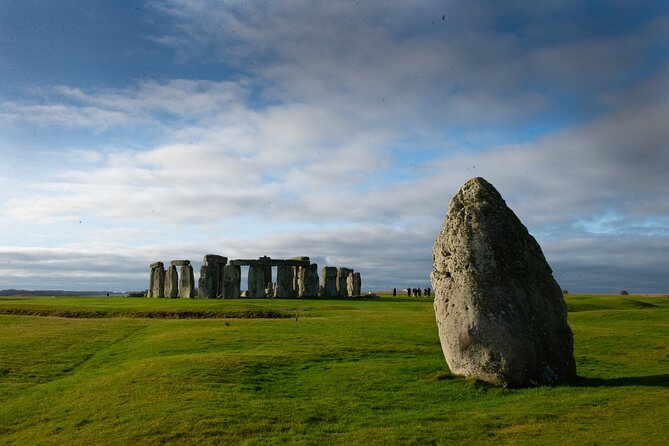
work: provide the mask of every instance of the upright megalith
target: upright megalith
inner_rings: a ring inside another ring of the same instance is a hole
[[[275,296],[283,298],[296,296],[296,292],[294,288],[294,266],[284,265],[281,264],[277,266],[277,279],[275,292]]]
[[[319,288],[318,265],[314,263],[306,267],[299,267],[298,276],[298,297],[313,297],[318,296]]]
[[[164,289],[165,271],[163,262],[155,262],[150,265],[150,276],[149,297],[158,298],[164,298]]]
[[[240,266],[234,265],[225,265],[223,269],[223,297],[227,299],[232,298],[240,298],[241,270]]]
[[[567,323],[567,309],[559,286],[554,279],[540,247],[494,187],[481,177],[469,180],[455,195],[448,206],[448,213],[433,248],[433,270],[431,279],[435,294],[434,306],[442,349],[451,371],[456,374],[474,377],[495,385],[513,387],[552,384],[576,378],[576,369],[573,354],[573,335]]]
[[[265,297],[265,292],[266,284],[269,282],[265,280],[266,276],[265,271],[265,266],[261,265],[254,264],[249,266],[248,275],[248,288],[247,297],[256,298],[260,298]]]
[[[204,256],[204,262],[200,270],[200,277],[198,283],[198,296],[204,298],[219,298],[223,297],[223,268],[227,262],[227,258],[219,255],[208,254]]]
[[[177,269],[175,265],[170,265],[167,269],[165,274],[164,293],[165,298],[177,298],[179,290],[178,275]]]
[[[361,278],[360,273],[356,272],[351,272],[347,277],[347,295],[350,297],[359,297],[361,294]]]
[[[189,260],[173,260],[171,263],[172,266],[179,266],[179,298],[194,298],[194,278],[193,269],[191,265]]]
[[[337,286],[337,267],[323,267],[322,272],[320,286],[320,295],[323,297],[335,297],[338,295]]]
[[[336,283],[336,289],[338,297],[345,297],[349,296],[347,286],[347,281],[349,274],[353,273],[352,269],[342,267],[337,270]]]

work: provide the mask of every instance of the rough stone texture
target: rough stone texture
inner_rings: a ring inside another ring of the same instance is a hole
[[[346,284],[347,296],[352,297],[354,296],[354,282],[353,284],[354,277],[354,273],[352,272],[347,276],[346,280]]]
[[[338,297],[345,297],[349,296],[347,288],[347,279],[349,274],[353,273],[352,269],[342,267],[337,270],[336,287]]]
[[[152,270],[152,269],[160,267],[163,268],[164,266],[163,262],[155,262],[150,265],[150,269]]]
[[[179,289],[178,276],[177,270],[175,266],[171,266],[166,269],[164,288],[164,296],[167,298],[177,298]]]
[[[157,262],[158,266],[151,269],[151,273],[150,286],[150,297],[157,298],[164,298],[164,290],[165,272],[162,262]]]
[[[201,298],[216,298],[217,285],[216,268],[214,264],[204,263],[200,270],[200,275],[198,283],[198,296]]]
[[[223,294],[224,298],[239,298],[240,296],[241,270],[240,266],[232,265],[226,265],[223,269]]]
[[[264,266],[260,265],[250,265],[248,273],[248,284],[247,297],[254,298],[261,298],[265,296],[265,288],[268,281],[265,280],[265,275]]]
[[[193,269],[191,265],[180,265],[179,268],[179,298],[194,298],[194,280]]]
[[[170,262],[172,266],[189,266],[191,262],[188,260],[174,260]]]
[[[573,335],[567,323],[567,309],[560,290],[538,244],[504,201],[495,188],[482,178],[475,178],[470,180],[458,191],[449,204],[447,216],[433,248],[433,270],[431,279],[435,295],[434,305],[442,349],[451,371],[456,374],[475,377],[494,385],[515,387],[557,383],[575,378],[576,370],[573,354]]]
[[[337,288],[337,267],[323,267],[322,271],[320,287],[320,295],[323,297],[335,297],[338,295]]]
[[[277,276],[276,297],[296,297],[296,292],[294,288],[294,266],[279,265],[277,268]]]
[[[314,297],[318,296],[319,286],[318,265],[314,263],[306,267],[300,267],[299,271],[298,290],[298,297]]]
[[[351,273],[347,279],[347,289],[350,297],[359,297],[361,294],[361,277],[359,272]],[[349,286],[349,278],[352,284]]]
[[[265,289],[265,297],[270,298],[279,297],[281,296],[277,296],[276,291],[276,284],[271,282],[270,282],[266,284],[268,285]]]

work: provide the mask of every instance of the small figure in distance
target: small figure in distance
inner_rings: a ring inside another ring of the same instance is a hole
[[[410,297],[411,297],[411,288],[407,288],[407,296]]]
[[[429,286],[427,289],[427,296],[430,297],[431,293],[431,289]]]
[[[421,288],[418,288],[417,291],[417,297],[421,297],[422,295],[422,293]]]
[[[393,288],[393,297],[396,297],[397,293],[397,289],[395,288]]]

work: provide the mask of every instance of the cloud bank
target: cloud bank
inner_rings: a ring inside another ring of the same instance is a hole
[[[428,286],[432,245],[452,194],[470,177],[483,176],[492,182],[542,245],[560,284],[571,291],[662,292],[668,289],[669,205],[665,196],[669,132],[663,121],[669,110],[666,15],[644,10],[627,21],[624,6],[610,6],[619,21],[617,29],[608,28],[607,17],[590,17],[578,2],[553,2],[541,8],[513,1],[503,12],[487,3],[458,2],[317,4],[295,1],[276,4],[179,1],[154,4],[164,32],[145,36],[148,43],[170,50],[175,64],[209,64],[226,68],[224,79],[175,78],[135,80],[123,86],[88,88],[63,84],[4,101],[0,107],[0,127],[18,136],[28,128],[69,141],[66,151],[44,138],[31,149],[37,157],[45,153],[38,181],[17,175],[10,190],[2,195],[11,243],[1,244],[0,271],[6,286],[99,287],[120,290],[145,288],[148,262],[176,258],[198,260],[209,251],[233,257],[309,255],[328,265],[352,266],[363,273],[363,289]]]

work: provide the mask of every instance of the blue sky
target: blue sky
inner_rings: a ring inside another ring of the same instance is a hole
[[[481,175],[493,183],[540,243],[560,285],[573,292],[669,292],[669,206],[667,182],[669,162],[669,6],[666,2],[580,1],[444,1],[238,2],[195,0],[162,1],[0,1],[0,280],[0,288],[33,288],[135,290],[147,287],[149,262],[188,257],[198,266],[204,254],[217,253],[233,258],[310,256],[320,265],[350,266],[362,272],[364,290],[428,285],[432,246],[453,193],[469,178]]]

